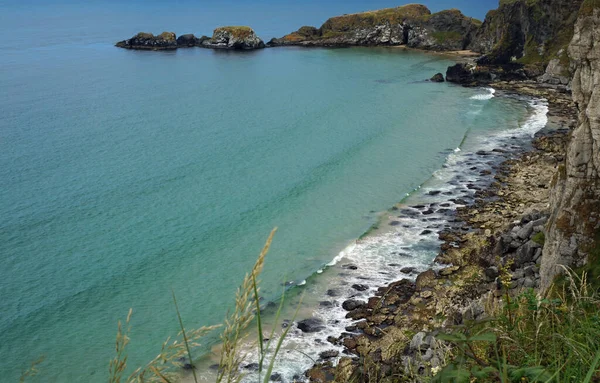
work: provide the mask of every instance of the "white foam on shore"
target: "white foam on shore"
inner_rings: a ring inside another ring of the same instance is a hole
[[[496,90],[492,88],[483,88],[481,89],[487,91],[485,92],[487,93],[474,95],[469,98],[472,100],[489,100],[495,97],[495,94]]]
[[[528,100],[533,112],[520,127],[471,138],[469,149],[458,148],[448,155],[445,163],[425,185],[419,186],[409,198],[409,204],[400,209],[389,212],[387,222],[381,222],[389,229],[351,242],[336,257],[317,273],[327,272],[328,294],[320,290],[321,299],[329,303],[315,308],[311,316],[323,321],[325,329],[314,333],[303,333],[294,324],[284,342],[273,371],[282,374],[285,382],[291,382],[294,376],[303,377],[303,372],[313,365],[322,351],[337,350],[342,357],[343,346],[330,344],[326,339],[330,336],[338,337],[354,322],[346,317],[347,311],[342,308],[342,303],[349,299],[366,301],[381,287],[404,278],[413,280],[419,272],[440,267],[432,262],[440,249],[439,232],[455,225],[452,218],[457,208],[473,200],[476,191],[487,187],[492,180],[489,174],[494,165],[509,157],[526,143],[528,138],[544,127],[547,122],[548,103],[544,100]],[[304,288],[309,293],[317,293],[310,280]],[[243,381],[248,382],[256,381],[257,374],[251,374]],[[365,284],[368,289],[357,288]],[[494,91],[488,94],[492,99]],[[249,349],[249,357],[254,352]]]

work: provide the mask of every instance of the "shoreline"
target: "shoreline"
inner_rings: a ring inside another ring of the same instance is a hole
[[[381,343],[410,343],[404,336],[389,342],[383,336],[390,328],[394,337],[403,332],[421,333],[432,321],[422,318],[422,313],[418,313],[417,327],[413,326],[407,316],[416,314],[410,310],[422,304],[433,305],[440,311],[440,301],[446,301],[446,296],[439,300],[435,288],[421,286],[420,280],[432,278],[438,284],[456,279],[461,279],[464,275],[476,271],[471,267],[456,268],[451,259],[444,259],[443,254],[449,250],[453,251],[469,248],[471,244],[481,242],[482,237],[488,238],[504,229],[524,211],[520,211],[517,215],[496,219],[491,226],[492,232],[487,233],[488,227],[482,227],[482,223],[492,221],[494,214],[473,215],[474,211],[482,210],[491,198],[499,198],[493,204],[501,204],[513,190],[497,190],[498,179],[505,179],[518,162],[517,158],[524,158],[536,150],[534,142],[539,139],[531,138],[524,144],[532,148],[510,152],[490,150],[495,155],[507,157],[491,166],[495,170],[483,170],[480,179],[473,188],[473,197],[465,207],[456,207],[456,214],[448,219],[453,227],[440,233],[438,240],[434,230],[440,252],[433,262],[432,267],[423,268],[404,265],[403,270],[407,278],[397,279],[382,285],[366,281],[362,283],[371,287],[365,291],[343,301],[341,318],[346,315],[342,329],[334,335],[322,335],[323,341],[319,346],[330,345],[320,353],[325,355],[311,368],[304,370],[304,375],[311,381],[331,381],[324,378],[339,373],[339,369],[348,370],[357,360],[371,354],[381,348]],[[498,89],[498,95],[516,95],[534,99],[545,96],[549,97],[548,121],[542,130],[544,135],[550,134],[548,126],[564,126],[568,120],[565,116],[572,105],[566,106],[561,92],[554,96],[554,90],[532,88],[531,84],[513,83],[481,84],[482,87]],[[423,190],[418,194],[412,194],[383,213],[378,225],[382,226],[384,231],[390,228],[393,215],[410,207],[411,199],[416,199],[419,205],[424,196]],[[356,270],[352,260],[340,254],[320,272],[344,274],[343,282],[351,280],[349,274]],[[297,323],[307,318],[315,318],[310,312],[316,313],[325,302],[328,308],[340,298],[338,294],[331,295],[327,289],[327,296],[314,296],[311,307],[303,305],[304,315],[297,318],[292,325],[296,327]],[[379,232],[380,227],[368,231],[355,241],[355,245]],[[519,92],[523,85],[536,91]],[[252,372],[252,362],[245,367],[245,372]],[[292,381],[304,381],[298,373]],[[542,178],[554,172],[541,171]],[[214,371],[216,366],[200,363]],[[329,276],[316,283],[321,286]],[[311,345],[305,344],[297,348],[301,350]],[[407,319],[399,323],[398,315]],[[535,199],[548,199],[540,196],[535,194]],[[519,211],[520,206],[509,205]],[[332,362],[340,357],[337,365]],[[287,303],[288,309],[295,305]],[[297,296],[299,291],[291,294]],[[320,298],[326,300],[319,303]],[[393,304],[389,305],[390,297]],[[330,322],[325,320],[322,325]],[[491,157],[483,156],[486,160]]]
[[[526,238],[518,238],[520,248],[529,244],[536,233],[543,232],[543,225],[548,215],[549,192],[558,168],[564,157],[568,137],[577,120],[577,110],[569,95],[560,89],[527,82],[485,84],[504,93],[546,99],[548,103],[547,123],[530,141],[531,147],[516,156],[503,161],[488,175],[489,186],[477,192],[477,198],[466,206],[456,208],[456,218],[462,227],[440,233],[440,252],[434,262],[435,267],[417,275],[416,280],[401,279],[381,288],[363,305],[348,312],[347,316],[355,319],[357,334],[343,334],[333,342],[343,345],[346,356],[341,358],[337,365],[330,362],[318,363],[305,373],[311,382],[329,382],[332,375],[347,377],[358,367],[357,363],[372,359],[384,371],[391,368],[392,359],[398,358],[399,354],[392,354],[392,348],[402,344],[400,355],[406,369],[427,373],[441,364],[441,353],[433,336],[440,330],[467,320],[478,319],[484,314],[486,304],[500,296],[494,271],[499,267],[498,260],[482,257],[491,251],[501,257],[504,250],[502,240],[526,226],[540,222],[542,227],[532,228]],[[539,285],[539,272],[540,251],[534,251],[534,257],[513,270],[519,278],[514,280],[512,292]],[[434,312],[447,314],[444,321],[434,317]],[[422,356],[423,348],[430,350]],[[417,335],[408,338],[407,333]]]

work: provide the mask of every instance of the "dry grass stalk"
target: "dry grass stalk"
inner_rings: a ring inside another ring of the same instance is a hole
[[[244,356],[240,352],[239,348],[244,338],[243,332],[248,327],[255,316],[253,311],[255,303],[253,299],[255,283],[263,269],[265,257],[269,250],[272,240],[277,228],[274,228],[271,232],[251,272],[246,275],[236,294],[236,301],[234,312],[225,319],[225,328],[221,336],[223,344],[217,380],[218,383],[223,382],[231,383],[240,382],[243,377],[240,372],[240,367],[244,360]]]

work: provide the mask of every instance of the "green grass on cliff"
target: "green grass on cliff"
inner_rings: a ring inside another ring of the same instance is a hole
[[[365,28],[384,23],[400,23],[407,19],[414,19],[426,16],[431,14],[428,8],[422,5],[416,4],[411,4],[394,8],[390,8],[353,14],[349,14],[330,18],[325,22],[321,28],[322,31],[347,32],[359,28]]]
[[[450,31],[438,31],[432,33],[432,36],[441,44],[451,41],[461,41],[463,40],[463,36],[458,32]]]
[[[241,39],[248,37],[254,33],[253,29],[247,26],[223,26],[225,27],[220,27],[215,29],[213,33],[216,33],[220,31],[224,31],[229,32],[232,36],[236,38]]]
[[[439,336],[454,345],[453,360],[434,378],[433,382],[540,382],[553,383],[580,382],[585,383],[600,382],[600,299],[597,292],[589,283],[588,276],[567,272],[566,285],[545,297],[538,297],[533,290],[528,290],[515,297],[506,299],[505,304],[488,319],[480,322],[469,323],[452,333]]]

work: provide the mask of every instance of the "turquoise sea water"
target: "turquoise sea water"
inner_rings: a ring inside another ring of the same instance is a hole
[[[0,367],[2,381],[15,381],[30,361],[46,355],[36,382],[104,382],[112,353],[117,320],[134,308],[130,363],[135,366],[155,357],[164,338],[178,331],[170,293],[176,291],[183,316],[190,327],[219,323],[232,304],[234,291],[254,261],[272,227],[279,227],[263,276],[263,294],[267,299],[277,297],[284,282],[306,280],[379,219],[379,213],[401,200],[438,170],[463,139],[514,128],[529,114],[524,101],[486,97],[487,91],[423,82],[452,63],[443,57],[394,49],[271,49],[255,52],[233,53],[194,49],[171,52],[141,52],[121,50],[112,46],[123,25],[88,32],[87,38],[69,39],[70,29],[57,17],[47,39],[26,43],[41,27],[21,25],[21,40],[4,42],[0,83],[0,279]]]

